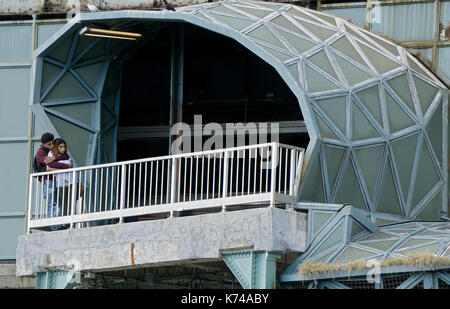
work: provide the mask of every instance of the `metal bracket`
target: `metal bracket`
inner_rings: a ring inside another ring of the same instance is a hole
[[[276,260],[282,256],[280,254],[264,251],[239,250],[239,251],[222,252],[222,258],[244,289],[272,289],[276,287]]]

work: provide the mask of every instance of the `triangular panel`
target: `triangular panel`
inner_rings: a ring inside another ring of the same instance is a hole
[[[292,47],[300,54],[310,49],[315,46],[316,46],[316,43],[311,42],[307,40],[279,29],[277,29],[278,33],[289,42]]]
[[[322,228],[329,220],[331,218],[336,214],[333,212],[329,212],[313,211],[312,214],[312,220],[313,224],[312,233],[312,237],[314,237]]]
[[[303,185],[301,191],[300,200],[304,201],[319,202],[325,202],[323,186],[322,179],[322,173],[320,165],[320,159],[318,156],[315,161],[311,167],[311,171],[308,175],[303,182]]]
[[[352,140],[359,140],[373,138],[380,137],[380,135],[377,131],[374,126],[369,120],[363,113],[356,103],[352,100],[352,115],[353,113],[352,122]]]
[[[387,81],[389,85],[394,91],[409,108],[411,112],[415,113],[415,109],[409,85],[407,75],[405,74],[401,74],[403,75],[398,76]]]
[[[95,109],[95,103],[81,103],[83,104],[77,103],[79,104],[68,104],[48,107],[48,109],[61,113],[69,117],[84,123],[89,126],[93,126],[93,116]]]
[[[418,138],[418,134],[417,133],[407,137],[392,141],[391,146],[396,162],[396,166],[399,176],[400,183],[404,199],[406,200],[408,194],[408,190],[411,178],[412,170],[416,151],[416,147]]]
[[[339,80],[339,79],[336,73],[333,68],[331,63],[324,49],[323,49],[306,59],[330,75],[337,80]]]
[[[381,54],[368,47],[367,47],[363,44],[359,43],[359,45],[362,50],[366,55],[367,57],[380,74],[383,74],[394,69],[401,67],[401,65]]]
[[[339,129],[344,136],[346,135],[346,104],[347,96],[339,96],[341,97],[336,97],[318,100],[315,101],[317,104],[333,122]]]
[[[255,16],[259,18],[263,18],[267,16],[273,12],[272,10],[266,10],[254,8],[247,7],[238,5],[230,4],[231,5],[236,8],[250,14]]]
[[[412,126],[415,124],[409,116],[399,105],[387,91],[385,91],[385,97],[388,116],[390,128],[391,133],[393,133]]]
[[[439,89],[433,86],[428,83],[417,77],[413,74],[413,78],[416,88],[421,108],[423,115],[425,115],[429,107],[438,93]]]
[[[318,127],[322,138],[327,138],[336,140],[340,140],[339,138],[325,122],[317,113],[315,113]]]
[[[94,89],[96,84],[97,79],[100,67],[103,63],[98,63],[86,66],[85,66],[75,69],[75,70],[91,88]]]
[[[266,26],[262,25],[247,33],[248,36],[254,38],[258,40],[272,45],[282,49],[285,49],[284,45],[281,42]]]
[[[376,211],[379,212],[391,214],[401,216],[403,215],[399,201],[393,177],[392,169],[390,160],[387,160],[385,167],[384,174],[382,181],[380,194],[378,204]]]
[[[238,31],[241,31],[246,28],[254,24],[255,22],[249,20],[221,15],[214,14],[212,17],[217,20],[234,29]]]
[[[435,196],[419,213],[415,218],[417,220],[440,220],[441,218],[442,206],[442,193],[440,190]]]
[[[442,110],[442,106],[440,103],[438,107],[431,118],[428,123],[426,130],[429,137],[435,153],[440,163],[442,164],[443,151],[442,147],[443,141],[443,123]]]
[[[420,158],[417,173],[415,178],[416,182],[414,186],[414,191],[412,203],[412,208],[423,199],[423,198],[440,179],[438,172],[435,167],[431,154],[426,144],[424,139],[422,139],[422,144],[420,154]]]
[[[46,96],[45,101],[53,100],[58,99],[75,98],[86,97],[91,97],[75,80],[69,72],[66,72],[56,84],[50,91],[48,95]]]
[[[342,163],[343,157],[344,159],[345,149],[340,148],[332,147],[325,145],[324,147],[324,151],[326,158],[327,166],[328,180],[331,193],[332,192],[338,175],[339,169]]]
[[[374,146],[362,148],[356,148],[355,153],[361,170],[364,178],[364,180],[370,196],[370,200],[372,200],[376,182],[379,170],[380,163],[382,158],[383,149],[383,145]]]
[[[309,23],[305,21],[299,21],[299,23],[312,33],[321,40],[324,41],[336,33],[333,31],[315,24]]]
[[[334,53],[336,61],[344,75],[349,85],[352,86],[356,84],[360,83],[372,78],[373,77],[356,66],[345,59],[341,57]]]
[[[336,195],[335,201],[336,203],[349,204],[359,209],[368,210],[364,201],[363,194],[360,187],[353,164],[350,160],[345,171],[344,177],[343,177],[341,185]]]
[[[349,41],[347,37],[343,36],[331,44],[331,46],[345,55],[354,60],[363,66],[367,68],[368,68],[367,64]]]
[[[316,92],[334,90],[339,89],[340,87],[333,83],[317,72],[307,65],[305,65],[305,68],[306,78],[308,86],[308,90],[311,92]]]
[[[383,127],[382,115],[379,94],[379,90],[377,85],[373,86],[358,92],[356,94],[362,103],[369,111],[373,117],[377,120],[379,125]]]

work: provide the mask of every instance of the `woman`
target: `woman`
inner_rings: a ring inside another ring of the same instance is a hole
[[[70,200],[71,201],[73,187],[73,172],[68,172],[66,173],[59,173],[55,175],[57,188],[56,193],[56,199],[62,207],[62,215],[65,216],[71,214]],[[64,139],[58,138],[53,141],[54,146],[49,153],[49,157],[55,157],[67,154],[67,144]],[[83,195],[83,188],[78,188],[78,181],[75,187],[76,192],[77,196],[77,199]],[[59,160],[60,163],[71,164],[70,156],[67,160]],[[58,170],[60,169],[55,169],[47,166],[47,170]]]

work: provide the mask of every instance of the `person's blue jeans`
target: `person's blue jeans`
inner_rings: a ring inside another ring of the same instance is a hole
[[[47,204],[47,218],[49,218],[57,216],[61,216],[61,207],[57,207],[59,206],[54,199],[56,187],[53,181],[44,180],[43,185],[43,197]],[[49,226],[52,231],[61,229],[63,227],[60,225],[57,225],[53,226]]]

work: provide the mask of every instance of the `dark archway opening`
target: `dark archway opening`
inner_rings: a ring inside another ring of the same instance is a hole
[[[184,69],[182,121],[193,126],[195,115],[202,115],[202,125],[213,122],[221,124],[224,129],[226,123],[250,123],[278,122],[280,127],[279,142],[306,148],[309,139],[297,99],[273,67],[234,40],[190,24],[184,24]],[[117,161],[165,155],[169,153],[171,39],[172,27],[166,27],[124,64],[123,71],[117,150]],[[202,136],[204,141],[211,136]],[[223,147],[227,146],[224,138]],[[249,143],[248,135],[245,143]]]

